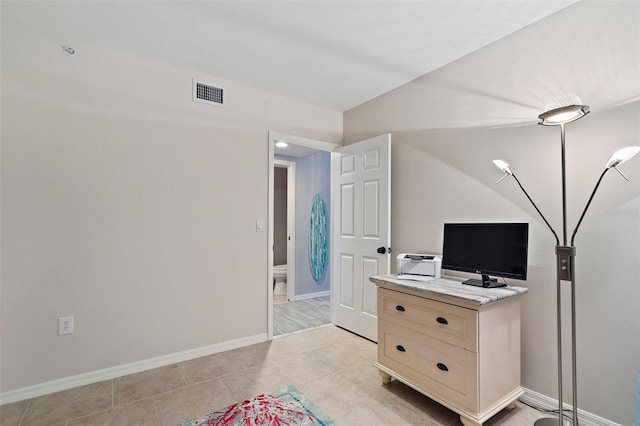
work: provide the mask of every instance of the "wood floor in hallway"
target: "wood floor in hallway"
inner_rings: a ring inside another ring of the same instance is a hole
[[[330,324],[329,311],[330,313],[330,296],[314,298],[291,302],[277,303],[273,305],[274,312],[273,335],[277,336],[292,333],[317,327],[323,325]]]

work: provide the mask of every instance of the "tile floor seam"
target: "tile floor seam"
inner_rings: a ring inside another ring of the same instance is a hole
[[[202,384],[206,382],[214,380],[218,380],[222,381],[223,378],[242,372],[246,372],[249,370],[247,369],[243,370],[240,370],[229,372],[219,376],[211,377],[204,379],[188,383],[185,385],[168,391],[153,395],[153,396],[160,395],[171,392],[188,387],[193,385],[197,385]]]
[[[215,377],[215,379],[219,379],[221,380],[224,378],[229,377],[236,374],[241,373],[247,373],[249,372],[249,368],[245,368],[244,370],[239,370],[231,372],[226,373],[220,376]],[[207,380],[211,380],[213,379],[209,379]]]
[[[65,420],[65,423],[67,426],[70,421],[80,420],[84,418],[104,413],[105,413],[116,408],[115,407],[111,407],[103,410],[94,411],[90,413],[84,414],[80,416],[74,417],[70,417]]]
[[[182,379],[185,383],[189,384],[189,382],[182,371],[182,368],[180,368],[180,364],[182,363],[177,363],[176,365],[176,369],[177,369]],[[199,358],[195,358],[193,359],[197,359]]]
[[[160,395],[164,393],[171,392],[172,390],[168,391],[159,393],[155,393],[150,395],[137,396],[133,399],[122,402],[116,405],[115,402],[112,408],[113,409],[119,408],[129,404],[131,404],[151,398],[155,397],[156,395]],[[176,388],[179,389],[185,386],[180,386],[182,387]]]
[[[249,370],[249,367],[245,366],[242,360],[238,360],[243,369],[230,371],[217,375],[201,379],[195,379],[195,381],[189,381],[183,374],[183,377],[187,383],[187,385],[200,383],[205,382],[212,379],[221,378],[234,374],[241,372],[245,372]],[[228,351],[220,352],[217,354],[223,354],[232,350]],[[178,370],[182,373],[180,368],[178,366]],[[193,359],[189,361],[197,360],[198,358]],[[233,349],[236,350],[238,349]]]
[[[29,399],[26,405],[19,422],[18,421],[18,426],[22,426],[23,423],[26,416],[27,412],[30,407],[32,403],[33,399]]]
[[[232,399],[235,398],[233,391],[230,388],[224,381],[225,380],[221,380],[221,382],[224,388],[228,392]]]
[[[149,398],[153,399],[153,400],[155,404],[155,399],[156,397],[160,397],[167,394],[181,390],[183,390],[188,387],[192,385],[193,384],[188,383],[187,384],[168,390],[161,392],[155,393],[151,395],[138,399],[137,400],[128,402],[129,403],[141,401]],[[123,405],[125,404],[120,404]]]
[[[239,360],[240,364],[244,367],[244,371],[248,371],[250,367],[247,366],[247,364],[246,366],[242,360]]]
[[[187,388],[205,383],[206,382],[215,380],[219,380],[221,384],[225,386],[230,393],[231,393],[224,383],[222,379],[223,375],[218,377],[210,378],[196,382],[186,384],[182,386],[169,390],[162,392],[156,393],[129,403],[137,402],[146,399],[152,399],[157,414],[159,419],[158,408],[156,404],[156,398],[164,396],[173,392],[179,391],[183,391],[187,390]],[[229,375],[235,373],[230,373]]]
[[[158,404],[154,395],[151,399],[153,403],[155,414],[156,419],[158,424],[160,423],[160,414],[158,410]]]
[[[135,396],[134,399],[125,401],[115,405],[115,383],[113,389],[114,394],[113,397],[113,408],[120,407],[124,405],[140,401],[170,392],[187,387],[191,384],[186,380],[182,374],[178,365],[180,363],[176,363],[164,367],[170,367],[175,366],[175,369],[179,371],[180,376],[184,383],[178,387],[168,390],[151,394],[144,394],[141,396]],[[134,373],[135,375],[140,373]],[[121,377],[127,377],[126,375]],[[159,368],[164,368],[163,366]],[[150,371],[152,370],[145,370]],[[141,372],[143,373],[146,371]]]

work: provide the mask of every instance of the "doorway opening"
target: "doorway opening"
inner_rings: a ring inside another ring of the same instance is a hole
[[[315,281],[309,266],[308,246],[309,220],[308,204],[317,191],[329,202],[330,198],[330,153],[340,145],[273,132],[269,132],[269,173],[268,262],[268,307],[267,312],[268,338],[272,339],[276,335],[287,334],[287,330],[297,331],[311,327],[300,326],[301,318],[289,313],[299,305],[304,309],[324,309],[325,303],[328,311],[330,288],[330,275],[328,271],[321,282]],[[283,269],[286,270],[286,303],[281,303],[283,298],[283,285],[281,281]],[[326,181],[326,191],[318,188],[318,181]],[[278,330],[274,334],[274,318],[278,314]],[[276,142],[286,142],[287,148],[276,147]],[[286,209],[286,225],[283,225],[282,209]],[[320,165],[327,162],[327,171],[322,171]],[[284,255],[282,251],[286,251],[286,269],[283,268]],[[285,327],[281,327],[282,321],[290,321]],[[286,190],[282,182],[286,173]],[[288,201],[283,208],[283,197]],[[286,244],[286,250],[282,247]]]
[[[274,159],[274,212],[272,224],[274,239],[273,247],[274,289],[274,303],[280,303],[292,300],[295,296],[295,275],[296,267],[295,244],[295,186],[296,162],[279,159]]]

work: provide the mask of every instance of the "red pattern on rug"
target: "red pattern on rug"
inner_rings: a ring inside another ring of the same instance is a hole
[[[219,416],[207,421],[206,426],[227,426],[237,424],[243,424],[248,426],[259,425],[268,425],[281,426],[296,425],[302,422],[313,422],[315,418],[300,408],[296,401],[285,401],[278,397],[268,394],[262,394],[248,400],[228,406],[224,411],[220,411],[213,413]],[[237,422],[242,419],[240,423]]]
[[[335,426],[335,422],[327,416],[314,404],[305,398],[292,384],[283,389],[273,392],[260,395],[229,406],[221,410],[215,411],[204,416],[181,424],[181,426],[316,426]]]

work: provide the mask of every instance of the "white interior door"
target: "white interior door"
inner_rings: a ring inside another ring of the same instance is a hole
[[[391,134],[386,134],[343,147],[335,151],[332,158],[332,230],[332,277],[331,318],[333,323],[371,340],[377,341],[377,296],[376,286],[368,280],[370,276],[388,274],[390,270],[390,199]]]

